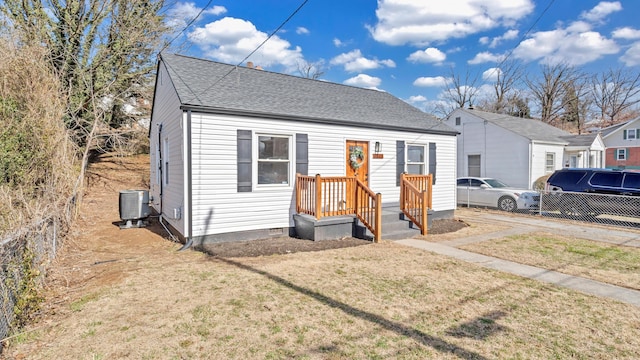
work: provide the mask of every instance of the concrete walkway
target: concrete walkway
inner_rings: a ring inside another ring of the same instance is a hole
[[[558,234],[622,245],[640,247],[640,233],[631,231],[591,226],[584,224],[577,225],[569,222],[551,221],[526,215],[520,216],[502,215],[490,213],[465,213],[457,214],[457,218],[466,222],[485,223],[497,223],[511,227],[507,229],[488,234],[484,234],[437,243],[415,239],[406,239],[394,241],[397,243],[433,252],[439,254],[455,258],[489,268],[561,286],[593,295],[610,298],[640,307],[640,291],[622,287],[537,267],[517,263],[471,252],[457,249],[456,246],[518,234],[533,232],[548,231]]]

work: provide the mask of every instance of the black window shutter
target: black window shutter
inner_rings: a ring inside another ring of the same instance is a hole
[[[433,184],[437,183],[436,182],[436,170],[437,166],[436,149],[436,143],[429,143],[429,173],[432,174],[433,178]]]
[[[296,173],[303,175],[308,175],[308,134],[296,134]]]
[[[237,192],[252,192],[252,134],[251,130],[237,130]]]
[[[626,140],[627,138],[627,130],[623,130],[623,140]]]
[[[405,168],[405,142],[403,141],[396,141],[396,186],[400,186],[400,177],[403,172],[404,172]]]

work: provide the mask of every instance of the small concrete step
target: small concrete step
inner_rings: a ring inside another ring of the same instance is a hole
[[[401,230],[390,232],[386,232],[383,226],[383,230],[382,239],[389,240],[409,239],[421,234],[419,229],[409,229]]]
[[[420,230],[410,220],[406,220],[401,211],[397,209],[383,209],[382,216],[382,239],[393,240],[411,238],[420,234]],[[356,228],[356,237],[361,237],[367,239],[373,239],[373,234],[359,221],[357,221]]]

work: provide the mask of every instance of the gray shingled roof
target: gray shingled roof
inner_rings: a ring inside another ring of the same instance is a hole
[[[600,132],[602,135],[604,137],[608,135],[633,120],[632,120],[617,124],[601,129]]]
[[[434,117],[385,92],[354,87],[323,81],[309,79],[266,71],[231,65],[175,54],[167,54],[163,53],[160,60],[165,64],[183,107],[202,111],[253,114],[279,118],[370,127],[456,135],[456,131]]]
[[[593,143],[597,137],[598,133],[590,133],[588,134],[573,135],[563,136],[563,139],[567,140],[569,146],[586,147],[590,147]]]
[[[500,114],[491,113],[478,110],[462,109],[462,110],[510,131],[531,140],[558,143],[568,145],[569,141],[563,137],[572,136],[572,134],[568,132],[534,119],[529,119]]]

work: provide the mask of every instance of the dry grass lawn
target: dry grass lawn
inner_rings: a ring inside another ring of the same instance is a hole
[[[495,271],[390,242],[316,252],[241,258],[212,257],[193,251],[178,252],[179,246],[149,229],[119,230],[111,223],[118,220],[118,189],[141,187],[146,175],[126,175],[148,169],[148,159],[116,159],[93,167],[92,190],[85,199],[87,209],[51,273],[50,284],[40,320],[5,342],[4,356],[8,359],[431,359],[637,359],[640,346],[640,308]]]
[[[640,248],[621,246],[547,233],[531,233],[522,235],[516,235],[484,242],[461,246],[462,249],[525,264],[553,270],[571,275],[579,276],[630,288],[640,290]]]
[[[124,358],[147,359],[280,359],[289,358],[312,359],[397,358],[414,359],[581,358],[585,359],[636,358],[640,347],[640,309],[619,303],[492,271],[391,243],[384,243],[313,253],[302,253],[256,258],[219,259],[193,252],[176,253],[172,248],[165,249],[167,258],[160,262],[144,258],[130,260],[135,266],[121,282],[92,290],[62,308],[46,322],[33,325],[29,332],[15,339],[9,353],[16,357],[22,354],[31,359],[111,359]]]

